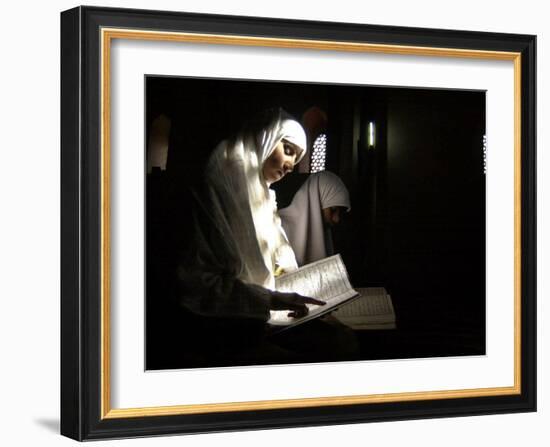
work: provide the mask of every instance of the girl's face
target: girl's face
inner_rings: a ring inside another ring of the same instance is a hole
[[[328,207],[330,208],[325,208],[322,210],[324,223],[331,227],[338,225],[341,219],[341,211],[345,209],[342,207]]]
[[[262,168],[263,175],[267,183],[270,184],[280,180],[280,179],[293,170],[299,151],[298,147],[283,139],[275,147],[275,148],[271,154],[265,161]]]

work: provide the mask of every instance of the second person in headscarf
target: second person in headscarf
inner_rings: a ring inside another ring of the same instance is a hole
[[[342,180],[336,175],[328,171],[322,171],[317,173],[311,174],[296,193],[289,206],[279,210],[283,227],[295,254],[299,266],[308,264],[335,254],[332,239],[331,228],[339,222],[343,214],[351,209],[349,193]]]

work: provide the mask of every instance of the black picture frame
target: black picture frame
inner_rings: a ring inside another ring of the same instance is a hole
[[[78,7],[61,13],[61,350],[61,434],[77,440],[82,440],[322,425],[536,411],[536,67],[536,36],[526,35],[338,23],[92,7]],[[243,36],[294,41],[334,42],[408,47],[418,54],[428,51],[480,51],[509,54],[518,65],[520,107],[516,132],[520,151],[520,208],[520,288],[518,298],[517,382],[513,392],[480,394],[472,397],[432,396],[390,401],[339,404],[335,402],[293,407],[278,406],[259,410],[225,409],[175,414],[169,412],[113,413],[109,405],[109,388],[105,381],[109,360],[103,356],[104,342],[103,335],[110,330],[102,295],[104,291],[104,221],[109,212],[102,175],[102,138],[108,138],[102,125],[105,114],[101,66],[105,48],[103,29],[155,31],[221,36]]]

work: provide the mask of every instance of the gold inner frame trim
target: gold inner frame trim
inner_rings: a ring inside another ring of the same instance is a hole
[[[109,414],[111,407],[111,388],[110,384],[111,372],[110,306],[110,184],[111,175],[110,165],[110,84],[110,42],[111,38],[102,31],[101,36],[101,90],[102,94],[101,103],[101,205],[101,301],[101,369],[100,377],[101,391],[101,405],[100,409],[102,418]]]
[[[151,31],[111,28],[101,28],[101,182],[101,340],[101,418],[105,419],[204,413],[261,410],[375,403],[512,395],[521,393],[521,98],[521,53],[430,47],[425,47],[295,39]],[[436,391],[431,391],[311,398],[218,403],[118,409],[111,408],[110,317],[110,124],[110,52],[112,39],[149,40],[222,45],[253,46],[331,51],[380,53],[398,55],[445,57],[513,61],[514,67],[514,286],[514,385],[509,387],[482,388]]]

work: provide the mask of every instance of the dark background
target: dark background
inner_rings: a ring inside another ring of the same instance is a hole
[[[216,144],[238,130],[243,121],[270,107],[280,106],[304,124],[311,144],[319,132],[327,134],[327,169],[339,175],[350,190],[352,209],[334,233],[336,251],[340,252],[355,287],[384,286],[391,296],[397,317],[397,330],[360,331],[361,352],[364,359],[382,359],[485,354],[485,183],[483,149],[485,129],[485,91],[437,90],[272,82],[146,77],[147,133],[155,118],[164,113],[172,122],[166,171],[155,170],[147,176],[146,265],[147,297],[146,343],[148,369],[178,366],[159,358],[170,355],[170,343],[178,343],[173,337],[161,336],[165,327],[178,321],[167,321],[159,309],[172,291],[170,278],[177,265],[179,253],[190,233],[189,188],[201,179],[204,164]],[[307,157],[297,172],[274,184],[280,206],[287,205],[309,169]],[[366,129],[370,121],[376,122],[376,143],[374,148],[368,148]],[[303,119],[313,110],[322,110],[328,120],[320,124]]]

